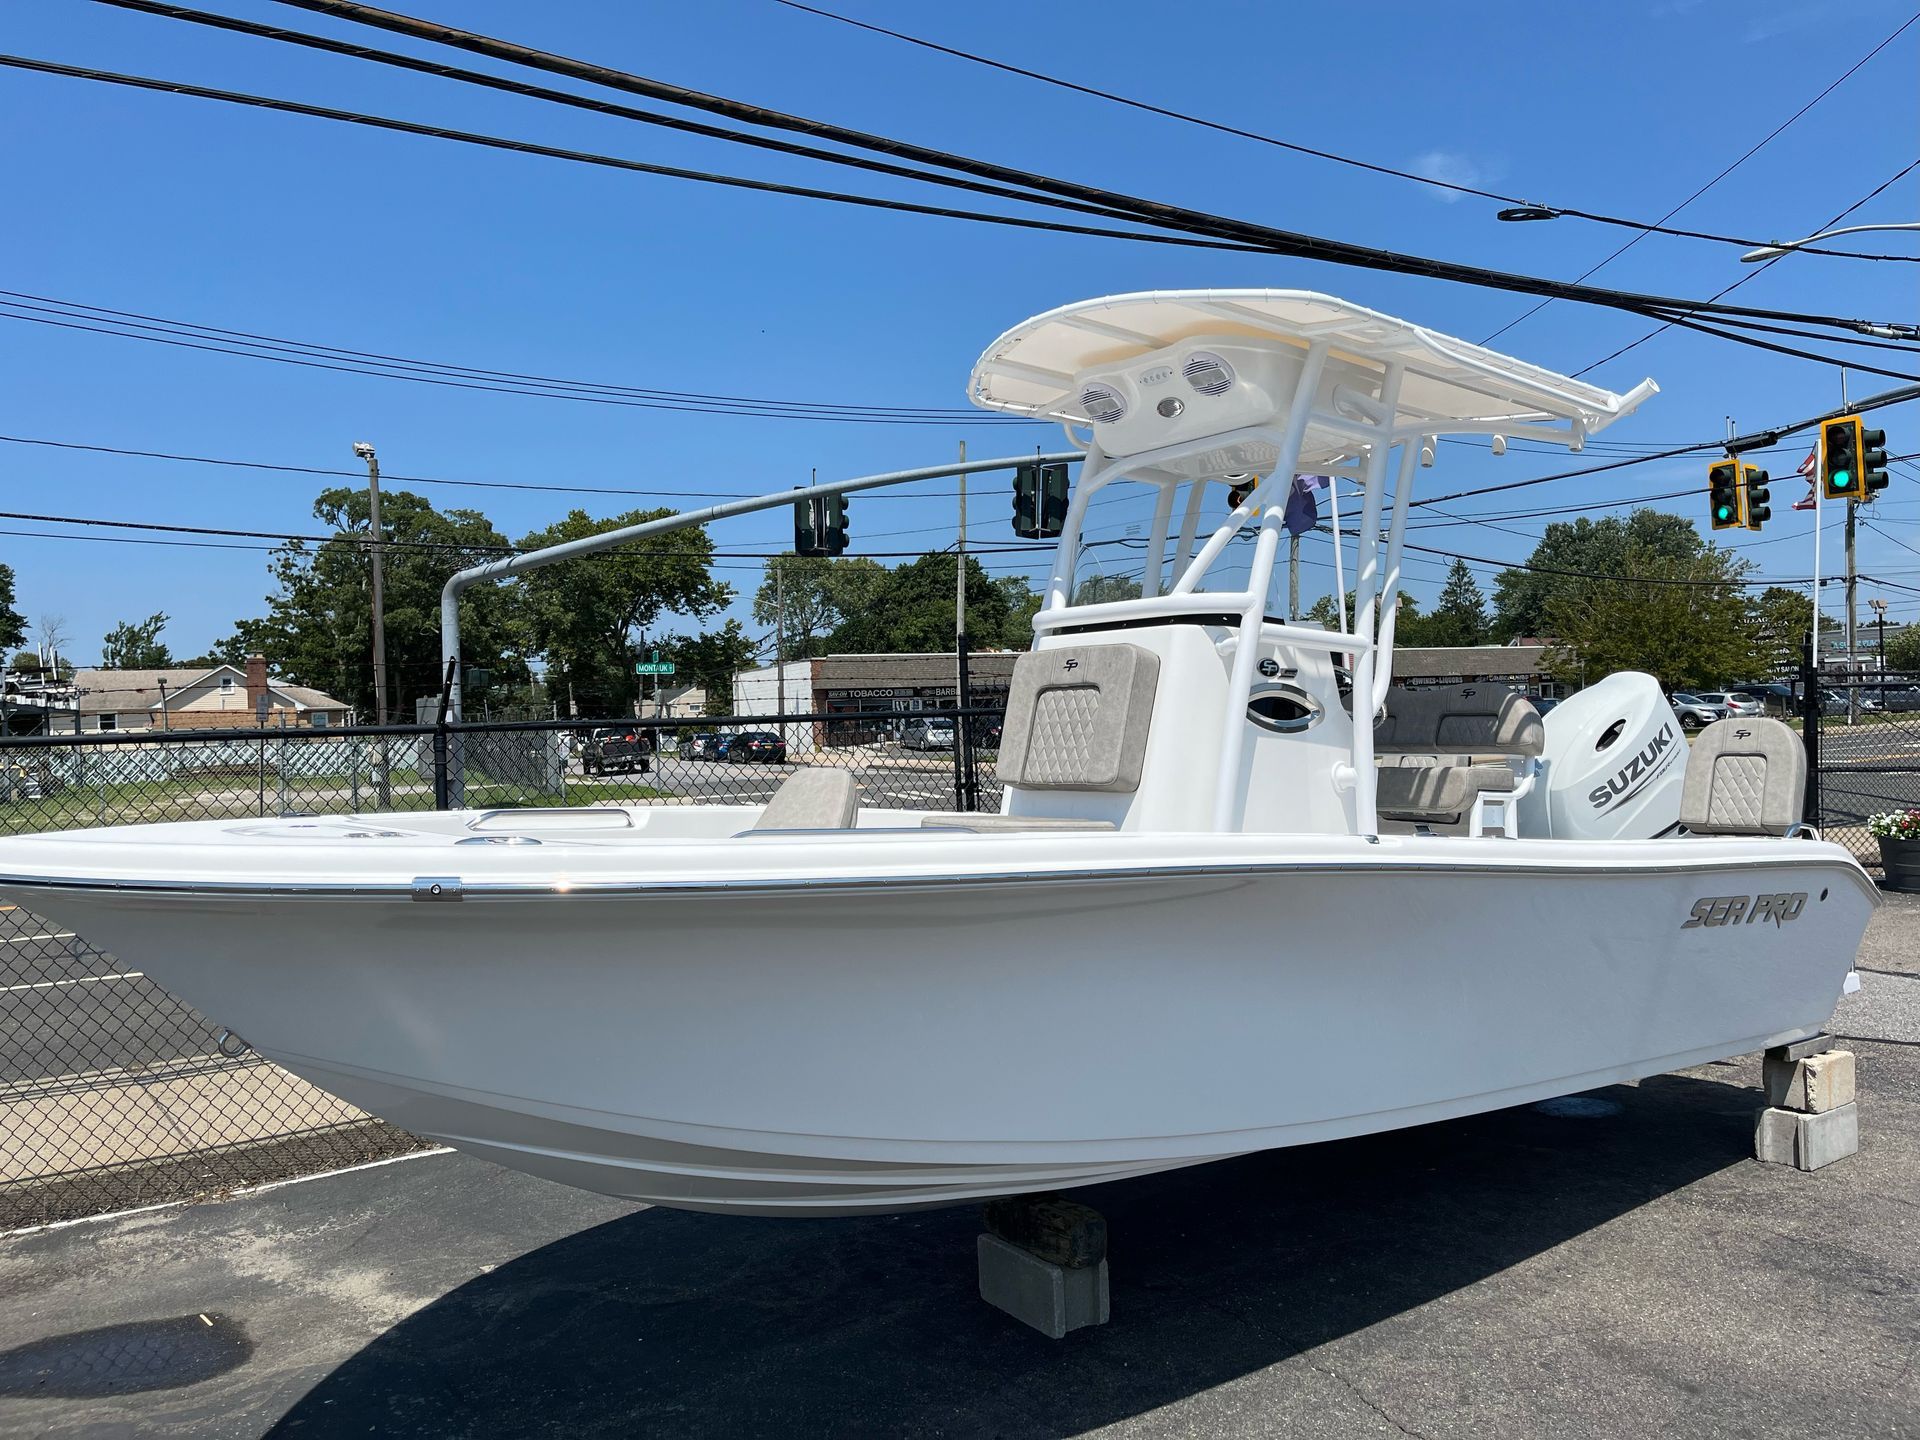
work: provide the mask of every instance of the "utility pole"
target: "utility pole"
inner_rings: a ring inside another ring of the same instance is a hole
[[[966,566],[966,477],[963,472],[959,477],[956,558],[956,694],[958,708],[965,710],[969,702],[968,639],[966,631],[965,598]],[[956,752],[961,768],[958,803],[962,812],[977,809],[969,732],[970,722],[968,716],[956,716],[955,731]],[[959,441],[958,461],[964,465],[966,458],[966,441]]]
[[[1859,500],[1857,495],[1846,502],[1846,519],[1844,536],[1846,575],[1845,585],[1847,664],[1850,682],[1848,686],[1848,725],[1858,724],[1859,714],[1859,692],[1857,678],[1857,624],[1856,522]],[[1848,404],[1846,368],[1842,367],[1840,373],[1843,407]],[[1856,492],[1862,487],[1855,485]]]
[[[1886,669],[1884,626],[1885,628],[1885,614],[1889,603],[1883,598],[1876,597],[1868,601],[1869,605],[1876,613],[1876,620],[1878,631],[1878,646],[1879,668],[1883,677]]]
[[[776,591],[776,666],[777,688],[776,715],[786,714],[783,634],[784,636],[784,606],[781,562],[777,559],[773,562]],[[781,730],[784,739],[785,727],[783,723]]]
[[[1858,723],[1858,706],[1857,659],[1857,623],[1856,597],[1857,585],[1855,540],[1858,502],[1848,500],[1844,535],[1846,572],[1845,586],[1847,667],[1849,672],[1848,695],[1848,725]]]
[[[367,442],[354,442],[353,453],[367,463],[369,478],[371,580],[372,658],[376,724],[384,726],[388,721],[384,620],[383,532],[380,501],[378,464],[374,446]],[[386,737],[382,737],[379,747],[379,771],[377,782],[381,809],[390,809],[391,802],[389,751]]]

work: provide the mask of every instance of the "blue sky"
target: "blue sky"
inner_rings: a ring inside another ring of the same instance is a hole
[[[670,389],[903,406],[962,406],[969,364],[995,334],[1035,312],[1093,294],[1214,284],[1318,288],[1475,340],[1529,308],[1526,298],[1312,263],[1003,230],[718,189],[5,70],[0,95],[9,206],[0,234],[0,285],[13,290],[339,346],[488,367]],[[1653,219],[1708,179],[1908,18],[1912,0],[1641,0],[1609,6],[1152,6],[1116,0],[1101,8],[999,4],[909,8],[846,0],[847,13],[1283,138],[1565,205]],[[1494,207],[1055,91],[756,0],[694,6],[420,1],[415,12],[678,83],[1093,183],[1362,242],[1571,279],[1620,244],[1622,232],[1577,222],[1500,225]],[[976,458],[1056,443],[1049,430],[845,425],[677,413],[472,393],[244,360],[0,319],[0,434],[346,469],[353,440],[373,440],[389,474],[736,492],[945,460],[963,438]],[[24,55],[272,94],[666,163],[835,185],[801,162],[72,0],[9,6],[6,49]],[[1919,25],[1674,222],[1769,238],[1804,235],[1911,161],[1920,132]],[[264,553],[0,536],[26,614],[64,616],[72,657],[87,663],[114,622],[166,610],[175,652],[190,655],[264,607]],[[307,531],[316,479],[0,444],[9,510]],[[1620,390],[1651,374],[1664,392],[1605,439],[1649,446],[1702,440],[1816,412],[1840,398],[1833,370],[1672,331],[1589,377]],[[1797,255],[1737,292],[1749,304],[1912,320],[1920,310],[1916,269]],[[1579,369],[1647,328],[1638,318],[1560,302],[1500,336],[1497,347],[1554,368]],[[1743,273],[1734,249],[1655,236],[1599,272],[1594,283],[1704,296]],[[1861,535],[1862,570],[1920,584],[1920,495],[1906,470]],[[855,549],[896,551],[951,542],[953,501],[855,499]],[[1705,461],[1672,461],[1521,492],[1539,505],[1614,502],[1701,483]],[[477,505],[514,538],[579,504],[599,513],[646,501],[418,486],[438,506]],[[1806,574],[1812,517],[1790,512],[1798,452],[1773,457],[1775,521],[1749,547],[1766,575]],[[1449,490],[1563,469],[1564,457],[1450,446],[1426,483]],[[1435,531],[1429,540],[1499,559],[1524,558],[1544,520]],[[207,0],[231,14],[419,50],[260,0]],[[779,514],[720,526],[722,546],[770,549],[791,539]],[[1920,213],[1918,173],[1851,218],[1897,221]],[[974,503],[976,542],[1010,542],[1003,484]],[[1920,450],[1920,405],[1881,412],[1895,452]],[[1429,598],[1442,566],[1415,566],[1414,594]],[[847,188],[905,195],[901,184],[855,176]],[[1894,618],[1920,616],[1920,598],[1889,593]],[[740,561],[726,576],[750,596],[758,567]],[[1492,498],[1458,507],[1491,514],[1518,506]],[[1855,376],[1855,396],[1894,382]]]

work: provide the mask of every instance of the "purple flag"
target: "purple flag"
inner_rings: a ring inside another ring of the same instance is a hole
[[[1317,500],[1314,492],[1330,484],[1330,477],[1319,475],[1295,475],[1290,490],[1283,514],[1283,526],[1289,533],[1297,536],[1313,529],[1318,523],[1319,518]]]

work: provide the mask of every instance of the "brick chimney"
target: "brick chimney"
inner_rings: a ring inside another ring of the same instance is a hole
[[[245,680],[249,715],[258,715],[260,706],[267,694],[267,661],[263,655],[254,654],[247,657],[245,664]]]

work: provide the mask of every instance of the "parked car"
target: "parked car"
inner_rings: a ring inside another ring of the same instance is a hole
[[[1874,697],[1884,710],[1895,713],[1908,713],[1920,710],[1920,685],[1887,685],[1875,688]]]
[[[711,732],[692,735],[682,746],[681,754],[689,760],[705,760],[710,761],[716,759],[722,736]]]
[[[778,735],[771,732],[749,732],[735,734],[725,748],[724,758],[734,761],[746,762],[781,763],[787,760],[787,743]]]
[[[1747,698],[1759,703],[1762,709],[1754,713],[1790,716],[1797,712],[1798,703],[1794,687],[1788,684],[1773,682],[1755,682],[1730,686],[1726,693]]]
[[[1828,715],[1845,715],[1849,713],[1849,697],[1846,689],[1827,688],[1822,691],[1822,713]],[[1858,711],[1863,714],[1880,713],[1884,708],[1882,704],[1867,693],[1863,686],[1858,697]]]
[[[1760,699],[1735,691],[1719,692],[1702,692],[1696,697],[1707,703],[1721,706],[1730,717],[1763,716],[1766,711],[1765,703]]]
[[[1674,692],[1668,697],[1685,731],[1697,731],[1721,719],[1727,718],[1727,711],[1724,706],[1708,702],[1700,697],[1686,692]]]
[[[955,743],[954,723],[949,719],[908,720],[902,727],[899,743],[902,748],[919,750],[952,749]]]
[[[588,776],[612,773],[646,773],[651,769],[653,744],[651,735],[636,728],[612,728],[593,731],[582,751],[583,770]]]

